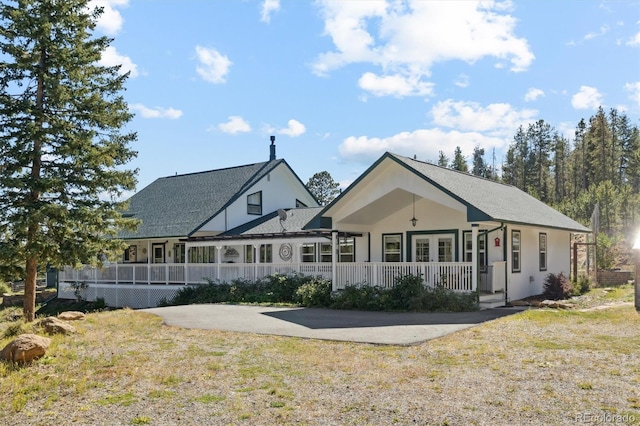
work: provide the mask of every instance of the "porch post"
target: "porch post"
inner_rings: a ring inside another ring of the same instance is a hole
[[[332,291],[337,291],[337,257],[338,257],[336,248],[338,239],[337,234],[338,236],[338,231],[332,230],[331,235],[332,257]]]
[[[222,258],[221,251],[223,247],[221,246],[216,246],[217,254],[216,261],[217,259],[216,266],[216,281],[219,282],[220,280],[220,265],[222,262]]]
[[[190,247],[189,248],[188,243],[185,244],[184,253],[183,276],[184,276],[184,285],[188,285],[188,269],[189,257],[188,255]],[[174,252],[174,259],[176,255]]]
[[[472,291],[477,291],[478,271],[478,252],[477,254],[478,247],[478,236],[479,224],[472,224],[472,284]]]
[[[260,278],[258,278],[258,273],[260,261],[260,254],[261,256],[260,249],[260,244],[254,244],[253,247],[255,259],[253,260],[255,261],[254,266],[254,281],[256,281]]]

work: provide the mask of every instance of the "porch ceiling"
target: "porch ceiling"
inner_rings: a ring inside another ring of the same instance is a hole
[[[398,188],[387,193],[341,219],[339,222],[363,225],[372,225],[376,223],[398,211],[410,206],[413,200],[412,193]],[[420,197],[416,196],[416,202]]]

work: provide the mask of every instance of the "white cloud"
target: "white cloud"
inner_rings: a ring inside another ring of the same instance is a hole
[[[101,59],[97,64],[108,67],[121,65],[120,71],[119,69],[120,74],[124,74],[130,71],[130,77],[134,78],[139,75],[136,64],[127,56],[121,55],[117,52],[116,48],[112,46],[108,46],[102,53]]]
[[[433,83],[416,81],[414,77],[405,77],[400,75],[382,76],[378,76],[370,72],[367,72],[359,79],[358,84],[360,88],[371,93],[376,96],[393,96],[400,97],[416,95],[427,96],[433,94]]]
[[[514,35],[516,19],[503,11],[509,3],[485,2],[445,2],[423,1],[383,2],[345,2],[322,0],[320,4],[325,24],[325,34],[331,37],[335,50],[319,54],[313,66],[314,73],[324,76],[335,69],[354,63],[366,63],[382,69],[377,80],[370,78],[376,74],[369,72],[361,77],[360,82],[362,88],[363,80],[371,82],[368,86],[376,93],[387,93],[396,95],[403,92],[421,96],[425,91],[425,77],[429,77],[433,64],[455,60],[460,60],[472,63],[489,56],[500,62],[508,61],[512,71],[525,71],[534,59],[526,40]],[[379,90],[382,83],[388,84],[393,76],[407,84],[417,85],[410,90],[402,86],[401,91]]]
[[[199,64],[196,68],[197,73],[206,81],[217,84],[218,83],[224,83],[230,67],[232,63],[227,56],[220,54],[217,50],[200,46],[196,46],[196,53]]]
[[[124,21],[120,13],[115,7],[126,7],[130,0],[91,0],[87,5],[90,11],[97,7],[103,8],[103,12],[98,19],[96,23],[97,29],[108,35],[113,36],[120,32]]]
[[[543,90],[535,88],[529,88],[529,89],[525,95],[524,100],[527,102],[536,101],[539,97],[543,97],[545,94]]]
[[[602,105],[602,95],[596,88],[588,86],[581,86],[579,92],[573,95],[571,100],[572,106],[576,109],[593,109],[597,108]]]
[[[475,146],[481,146],[490,152],[493,147],[501,148],[507,145],[507,141],[501,138],[489,137],[477,132],[444,131],[437,128],[435,129],[421,129],[411,132],[404,132],[385,138],[380,138],[363,136],[357,137],[353,136],[345,139],[339,147],[339,154],[345,159],[366,163],[370,163],[387,151],[408,156],[416,155],[419,159],[437,162],[439,150],[452,157],[456,146],[460,146],[463,155],[470,156]]]
[[[271,14],[279,10],[280,8],[280,0],[264,0],[262,4],[261,11],[261,21],[266,23],[270,23]]]
[[[133,110],[138,111],[143,118],[155,118],[176,119],[180,118],[184,113],[180,110],[172,108],[165,108],[159,107],[151,108],[139,103],[135,104],[131,104],[130,107]]]
[[[586,34],[584,37],[585,40],[588,40],[603,36],[609,31],[609,27],[605,25],[605,26],[600,27],[600,29],[598,32],[594,32]]]
[[[286,135],[292,137],[296,137],[301,135],[306,132],[306,127],[301,123],[294,119],[288,120],[288,127],[283,129],[276,130],[276,133]]]
[[[640,81],[632,83],[626,83],[624,87],[627,92],[629,92],[629,96],[636,106],[636,107],[640,106]]]
[[[231,134],[251,132],[251,128],[250,124],[240,116],[229,116],[227,122],[221,123],[217,126],[220,131]]]
[[[431,113],[434,124],[464,131],[483,132],[491,136],[497,136],[507,137],[514,134],[516,129],[521,125],[534,121],[539,111],[528,109],[516,110],[512,105],[505,103],[490,104],[484,107],[474,102],[458,102],[448,99],[433,106]]]
[[[626,42],[627,45],[632,46],[640,46],[640,32]]]

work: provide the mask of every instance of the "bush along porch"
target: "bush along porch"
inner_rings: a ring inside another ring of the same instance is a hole
[[[218,283],[211,281],[206,285],[188,286],[180,288],[173,298],[161,300],[159,306],[181,305],[201,303],[290,304],[308,307],[376,311],[402,311],[425,312],[429,311],[452,312],[473,311],[478,309],[478,292],[458,292],[440,286],[432,287],[425,286],[422,276],[410,275],[398,277],[394,285],[388,288],[364,285],[348,285],[342,290],[332,292],[331,282],[321,277],[304,276],[299,274],[285,275],[274,274],[257,281],[235,280],[230,283]]]

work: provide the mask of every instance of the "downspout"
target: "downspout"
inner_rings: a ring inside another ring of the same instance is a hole
[[[503,245],[503,257],[505,260],[505,304],[509,303],[508,294],[508,278],[507,251],[508,253],[507,246],[507,227],[505,227],[503,231],[503,241],[506,241]]]

